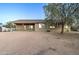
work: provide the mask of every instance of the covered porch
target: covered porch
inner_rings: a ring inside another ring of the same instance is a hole
[[[16,30],[19,31],[19,30],[22,31],[35,31],[35,23],[16,23]]]

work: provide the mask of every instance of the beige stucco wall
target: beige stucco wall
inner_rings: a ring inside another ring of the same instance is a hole
[[[37,24],[33,25],[34,30],[37,31],[44,31],[43,24],[44,23],[35,23]],[[27,27],[32,25],[16,25],[16,30],[18,31],[27,30],[28,28]],[[42,28],[38,28],[40,27],[39,24],[40,24]],[[26,30],[25,27],[24,26],[26,26]]]
[[[35,23],[35,31],[44,31],[44,28],[43,23],[37,23],[36,25]],[[41,25],[41,29],[39,25],[39,24]]]
[[[66,32],[70,32],[71,31],[71,27],[67,25],[64,26],[64,31]]]
[[[35,24],[35,31],[39,31],[39,24],[37,24],[39,23]]]
[[[24,26],[22,25],[16,25],[16,29],[17,31],[20,30],[24,30]]]
[[[64,32],[70,32],[72,30],[70,29],[71,27],[66,25],[64,27]],[[61,32],[62,28],[61,24],[60,26],[59,26],[56,28],[51,31]],[[68,28],[65,27],[67,26]]]

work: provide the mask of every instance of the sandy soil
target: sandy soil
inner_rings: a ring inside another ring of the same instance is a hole
[[[78,55],[79,53],[79,34],[77,33],[73,34],[75,33],[66,33],[62,35],[57,33],[52,33],[48,32],[50,33],[46,32],[0,32],[0,54],[3,55],[73,55],[71,54],[75,55],[74,54]]]

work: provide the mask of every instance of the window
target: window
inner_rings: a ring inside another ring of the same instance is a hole
[[[26,26],[24,26],[24,30],[26,30]]]
[[[33,26],[31,24],[30,28],[33,29]]]
[[[39,28],[42,28],[42,24],[39,24]]]

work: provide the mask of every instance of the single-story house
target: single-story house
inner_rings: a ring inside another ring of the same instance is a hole
[[[12,22],[14,23],[16,27],[16,31],[45,31],[46,30],[44,22],[44,20],[33,20],[21,19],[22,20],[17,20]],[[53,28],[53,27],[50,26],[50,27],[52,31],[56,31],[60,32],[61,30],[61,22],[59,22],[58,26]],[[64,31],[70,31],[70,27],[66,25],[64,27]]]
[[[44,22],[43,20],[30,20],[24,19],[26,20],[20,19],[22,20],[17,20],[12,22],[15,24],[17,32],[18,31],[43,31],[44,27],[45,27]]]

